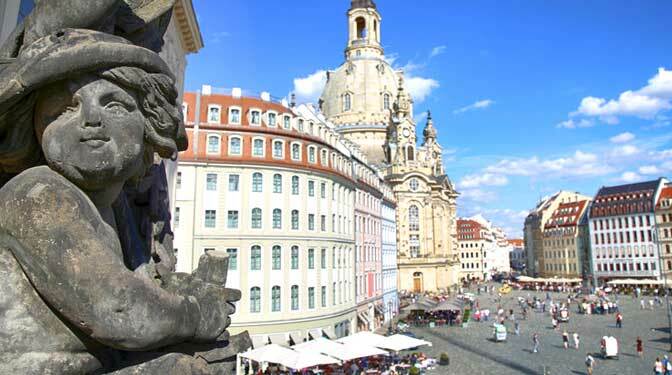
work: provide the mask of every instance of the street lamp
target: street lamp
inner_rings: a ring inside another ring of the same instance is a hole
[[[664,272],[660,245],[658,231],[658,227],[654,216],[654,224],[653,239],[656,244],[657,252],[658,253],[659,271],[662,274],[663,278],[665,294],[666,306],[668,321],[669,341],[670,347],[669,351],[672,352],[672,313],[670,307],[669,294],[668,290],[667,277],[666,273]]]

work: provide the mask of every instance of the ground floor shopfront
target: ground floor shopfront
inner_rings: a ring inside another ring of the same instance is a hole
[[[380,327],[381,327],[384,321],[385,310],[382,295],[377,297],[371,298],[358,304],[357,309],[357,332],[364,331],[374,331]]]

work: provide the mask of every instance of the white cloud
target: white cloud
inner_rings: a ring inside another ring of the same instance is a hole
[[[476,188],[482,186],[503,186],[507,185],[509,181],[507,177],[502,175],[490,173],[484,173],[486,174],[478,175],[475,174],[464,176],[458,184],[458,187],[463,188]]]
[[[489,99],[483,99],[485,100],[480,100],[474,103],[464,107],[458,109],[453,111],[453,113],[457,114],[462,113],[473,110],[479,109],[483,109],[488,107],[495,103],[493,100]]]
[[[326,70],[319,70],[314,73],[302,78],[298,78],[294,79],[294,90],[298,103],[305,102],[316,103],[323,90],[326,83]]]
[[[493,165],[485,168],[486,172],[508,175],[528,176],[532,177],[545,175],[553,177],[584,176],[601,176],[613,172],[613,168],[607,165],[598,159],[597,155],[577,150],[572,156],[568,157],[552,159],[541,159],[536,156],[529,158],[520,158],[504,159]]]
[[[624,145],[623,146],[615,147],[612,151],[610,156],[617,157],[630,156],[638,154],[640,151],[636,146],[632,145]]]
[[[661,173],[662,172],[657,166],[653,165],[649,165],[645,166],[641,166],[638,170],[640,174],[645,175],[656,175]]]
[[[581,119],[577,121],[573,119],[569,119],[569,120],[564,121],[556,125],[557,128],[565,128],[569,129],[582,128],[591,127],[595,125],[594,121],[586,119]]]
[[[629,132],[625,132],[610,138],[611,143],[626,143],[631,141],[635,139],[635,135]]]
[[[627,171],[627,172],[622,173],[619,179],[621,182],[630,183],[637,182],[642,180],[642,176],[636,173],[631,171]]]
[[[437,56],[445,52],[446,48],[446,46],[445,45],[441,45],[433,48],[430,54],[430,58],[436,57]]]
[[[413,76],[408,76],[405,80],[405,85],[408,91],[416,104],[424,101],[431,93],[432,90],[440,87],[439,82],[433,79]]]
[[[580,116],[589,118],[593,117],[599,119],[603,122],[610,124],[614,124],[619,122],[619,117],[626,116],[638,117],[645,119],[654,119],[662,112],[672,109],[672,72],[661,67],[655,76],[649,79],[647,85],[637,90],[628,90],[623,92],[615,99],[608,99],[592,96],[587,96],[582,99],[578,108],[575,112],[570,113],[570,117]]]
[[[640,90],[641,94],[652,96],[664,98],[672,98],[672,70],[666,70],[662,66],[658,70],[658,74],[652,78],[648,81],[648,85]]]

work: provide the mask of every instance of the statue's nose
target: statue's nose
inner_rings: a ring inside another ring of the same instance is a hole
[[[82,124],[85,127],[97,127],[101,126],[101,119],[100,106],[94,104],[86,101],[84,101],[80,104],[81,108]]]

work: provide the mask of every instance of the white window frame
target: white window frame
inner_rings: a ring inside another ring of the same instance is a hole
[[[283,118],[283,129],[287,130],[291,130],[292,126],[292,118],[290,115],[286,115],[286,114],[282,116]],[[289,119],[288,124],[286,127],[285,123],[285,119]]]
[[[328,166],[328,159],[329,159],[328,155],[328,151],[326,148],[322,148],[320,151],[320,161],[321,165],[326,166]]]
[[[318,157],[317,153],[317,149],[316,146],[312,145],[309,145],[307,149],[308,155],[308,162],[312,164],[317,164]],[[312,150],[313,160],[310,159],[311,155],[311,152]]]
[[[291,160],[296,161],[302,161],[302,143],[300,142],[292,142],[290,146],[290,156]],[[294,145],[298,145],[299,147],[299,152],[298,159],[294,157],[293,149]]]
[[[284,154],[285,148],[284,150],[285,142],[285,141],[281,139],[273,139],[272,142],[272,157],[275,159],[284,159]],[[275,153],[275,146],[276,142],[280,142],[281,146],[281,152],[280,156],[276,156]]]
[[[345,92],[343,95],[342,100],[342,108],[343,112],[348,112],[352,110],[353,94],[349,92]]]
[[[228,109],[228,123],[230,124],[239,125],[241,124],[242,112],[242,108],[239,106],[230,106]],[[232,110],[238,110],[238,121],[236,122],[232,121]]]
[[[209,133],[206,137],[206,154],[211,155],[219,155],[221,151],[221,137],[219,134]],[[210,139],[212,138],[216,138],[218,146],[217,151],[210,151]]]
[[[272,127],[274,128],[278,127],[278,118],[280,117],[278,113],[276,111],[268,110],[265,115],[266,119],[266,123],[268,127]],[[271,116],[269,115],[275,115],[275,124],[271,124],[270,119]]]
[[[252,140],[252,150],[251,155],[252,157],[261,158],[265,157],[265,138],[261,137],[253,137]],[[262,150],[261,155],[256,155],[255,152],[255,147],[254,143],[258,140],[261,140],[262,142]]]
[[[262,119],[263,113],[261,109],[254,107],[248,109],[248,122],[250,126],[261,126],[263,121]],[[259,123],[256,124],[252,122],[253,116],[253,112],[258,112],[259,114]]]
[[[221,124],[221,105],[215,104],[208,104],[207,111],[207,122],[211,124]],[[217,108],[218,110],[218,117],[217,121],[211,120],[210,113],[212,108]]]
[[[243,141],[243,137],[238,135],[231,135],[233,136],[229,136],[228,145],[228,155],[233,156],[242,156],[244,145]],[[237,138],[240,142],[240,152],[235,154],[232,150],[232,141]]]

